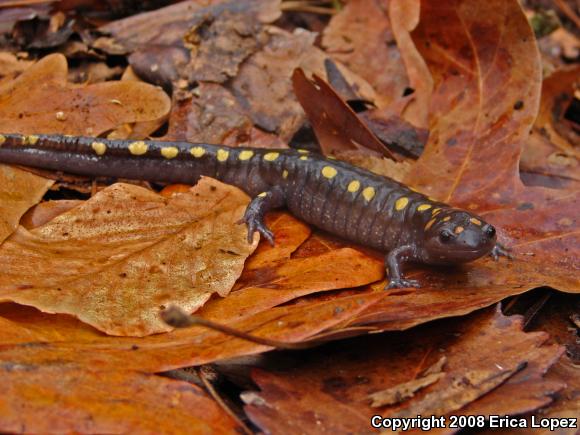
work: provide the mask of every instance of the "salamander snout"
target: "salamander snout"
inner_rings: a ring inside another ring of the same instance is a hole
[[[452,209],[438,215],[432,225],[424,233],[425,261],[436,264],[451,264],[471,261],[489,254],[496,244],[496,231],[493,226],[485,222],[480,218],[462,210]]]

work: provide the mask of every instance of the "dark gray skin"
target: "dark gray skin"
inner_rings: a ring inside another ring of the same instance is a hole
[[[495,228],[478,216],[430,199],[389,178],[380,176],[346,163],[303,151],[242,148],[229,148],[225,146],[179,142],[106,140],[92,138],[43,135],[34,136],[0,135],[0,162],[57,170],[83,175],[118,177],[164,182],[195,184],[201,175],[213,177],[238,187],[253,197],[242,220],[247,224],[249,242],[257,231],[270,242],[274,243],[274,236],[264,223],[264,215],[272,209],[286,207],[297,217],[324,230],[355,242],[387,252],[385,264],[389,278],[387,288],[418,287],[419,282],[402,277],[402,266],[410,262],[441,265],[464,263],[489,255],[496,259],[510,254],[497,242]]]

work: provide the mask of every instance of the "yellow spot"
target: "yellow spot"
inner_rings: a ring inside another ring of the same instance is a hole
[[[335,157],[331,155],[325,157],[328,159],[331,160],[336,160],[336,157]]]
[[[479,219],[475,218],[470,218],[470,222],[476,225],[481,226],[482,224],[482,223]]]
[[[287,170],[283,170],[282,175],[285,180],[287,178],[289,174]]]
[[[257,195],[259,197],[265,197],[267,196],[267,192],[263,192]]]
[[[425,211],[431,208],[432,206],[429,204],[422,204],[416,209],[421,212],[424,211]]]
[[[362,194],[366,201],[371,201],[371,200],[375,195],[375,189],[372,187],[367,187],[363,190]]]
[[[220,162],[224,162],[228,159],[229,153],[229,151],[223,149],[219,149],[217,152],[217,160]]]
[[[254,152],[250,150],[243,150],[245,151],[241,151],[238,157],[241,161],[249,160],[254,154]]]
[[[307,150],[301,149],[297,149],[297,152],[302,154],[306,154],[310,152]]]
[[[451,218],[452,217],[448,216],[444,218],[443,217],[442,221],[445,222],[449,221]]]
[[[464,228],[460,226],[457,226],[454,231],[456,233],[454,234],[459,234],[464,231]]]
[[[279,153],[277,152],[270,152],[266,154],[265,154],[263,158],[267,161],[274,161],[279,157]]]
[[[138,141],[131,143],[128,148],[131,154],[139,156],[144,154],[147,153],[148,149],[148,145],[143,141]]]
[[[65,121],[67,119],[67,115],[62,111],[57,111],[55,115],[57,120],[60,121]]]
[[[441,210],[441,208],[436,208],[432,210],[432,216],[434,216],[438,214]]]
[[[198,147],[200,146],[196,147],[193,147],[190,151],[191,155],[195,157],[196,158],[200,158],[205,154],[206,150],[202,147]]]
[[[107,147],[105,143],[101,142],[94,142],[91,144],[91,148],[95,151],[96,154],[100,156],[105,154]]]
[[[174,158],[178,155],[179,151],[178,148],[174,147],[163,147],[160,152],[162,156],[168,159],[170,159]]]
[[[397,211],[401,211],[402,210],[407,206],[409,202],[408,198],[404,197],[400,198],[395,202],[395,208]]]
[[[6,141],[6,137],[4,135],[0,135],[0,146]]]
[[[354,180],[350,182],[347,187],[348,192],[349,192],[353,193],[358,191],[360,188],[360,183],[358,180]]]
[[[38,136],[34,135],[28,135],[30,136],[25,136],[23,140],[25,145],[27,144],[30,145],[34,145],[38,142],[39,138]]]
[[[434,218],[430,220],[426,225],[424,229],[427,230],[428,230],[432,227],[436,220],[435,218]]]
[[[306,156],[302,156],[301,155],[300,160],[305,160],[303,161],[308,160],[308,157]]]
[[[334,168],[330,166],[324,166],[322,170],[322,175],[326,178],[330,179],[336,176],[337,174],[337,170]]]

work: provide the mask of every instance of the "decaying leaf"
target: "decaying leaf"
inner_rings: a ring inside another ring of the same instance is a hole
[[[85,366],[115,369],[120,368],[145,372],[157,372],[207,363],[239,356],[256,354],[271,350],[268,346],[260,345],[199,327],[180,329],[163,334],[157,334],[146,337],[109,337],[69,316],[49,315],[27,307],[10,304],[0,304],[0,339],[3,345],[0,349],[0,361],[13,364],[59,365],[81,367]],[[227,323],[218,318],[214,319],[243,332],[285,342],[300,342],[340,324],[354,316],[376,301],[377,295],[357,295],[338,301],[319,301],[306,305],[281,306]],[[227,316],[235,317],[235,313],[227,313]]]
[[[245,227],[236,223],[241,217],[248,200],[239,190],[205,178],[191,192],[168,200],[139,187],[119,184],[103,190],[90,200],[42,226],[28,231],[22,227],[0,247],[0,259],[6,268],[0,278],[0,298],[34,306],[44,311],[71,314],[107,333],[118,335],[145,335],[168,330],[158,316],[159,311],[172,303],[192,313],[205,303],[214,292],[225,297],[241,272],[245,259],[256,246],[247,244]]]
[[[377,93],[376,103],[380,108],[385,107],[402,97],[405,89],[409,86],[407,74],[392,32],[386,3],[378,0],[357,0],[348,2],[341,12],[332,18],[328,26],[323,33],[323,45],[328,53],[335,59],[346,65],[349,69],[358,74],[371,84]]]
[[[528,136],[538,108],[540,91],[540,66],[532,31],[517,1],[479,2],[468,0],[455,0],[450,8],[440,8],[437,2],[422,2],[420,23],[414,34],[414,40],[427,62],[435,80],[430,112],[431,126],[429,142],[424,153],[406,178],[406,182],[434,197],[477,212],[500,229],[500,240],[515,251],[516,263],[525,263],[520,267],[535,270],[541,281],[533,281],[530,286],[549,285],[567,291],[580,292],[580,283],[576,278],[569,282],[570,271],[579,269],[578,221],[575,217],[579,193],[524,187],[518,175],[518,163],[524,141]]]
[[[26,433],[126,433],[130,432],[149,433],[161,433],[210,432],[231,433],[236,431],[237,425],[227,413],[201,389],[189,383],[135,372],[91,370],[57,366],[19,365],[2,362],[0,366],[0,379],[4,393],[0,398],[0,430],[4,432]]]
[[[47,180],[22,170],[3,165],[0,165],[0,244],[16,229],[21,218],[27,210],[41,200],[43,196],[53,183],[51,180]]]
[[[59,54],[53,54],[45,57],[28,69],[14,80],[0,84],[0,131],[20,133],[52,133],[97,136],[122,124],[152,121],[168,116],[170,108],[170,101],[167,95],[160,89],[148,84],[130,81],[107,82],[84,86],[67,84],[67,62],[65,57]]]
[[[564,116],[567,109],[574,98],[575,89],[580,87],[580,67],[576,67],[558,71],[543,80],[539,114],[535,122],[533,131],[523,150],[520,166],[522,170],[543,175],[573,180],[580,183],[580,151],[574,146],[580,142],[580,136],[568,125]]]
[[[521,317],[506,317],[498,311],[488,310],[458,322],[444,322],[415,329],[399,335],[380,335],[348,342],[348,346],[338,344],[309,352],[291,365],[286,361],[285,366],[294,368],[254,371],[253,376],[261,391],[257,393],[258,399],[246,406],[246,412],[254,423],[264,431],[278,433],[295,433],[302,430],[311,433],[358,433],[369,430],[370,417],[377,414],[387,417],[426,415],[444,415],[458,409],[462,415],[496,414],[507,415],[517,414],[539,408],[552,401],[550,395],[564,387],[563,383],[544,378],[545,372],[562,354],[562,347],[546,344],[546,333],[524,333],[521,329]],[[379,410],[371,408],[367,398],[369,393],[394,386],[413,378],[430,364],[440,358],[442,353],[447,359],[444,378],[418,392],[413,400]],[[473,394],[473,386],[463,380],[477,372],[495,380],[495,389]],[[269,365],[275,367],[276,358],[272,357]],[[451,433],[451,429],[447,429],[439,433]],[[491,410],[488,403],[495,403]]]
[[[393,405],[401,402],[414,396],[414,393],[436,382],[445,376],[444,373],[433,373],[422,377],[406,382],[385,390],[373,393],[369,395],[369,399],[371,399],[371,407],[381,407],[387,405]]]
[[[324,154],[333,155],[340,151],[359,150],[365,150],[389,157],[395,160],[394,154],[384,145],[379,140],[330,86],[317,75],[313,75],[313,81],[309,80],[300,68],[293,72],[292,79],[294,92],[306,113]]]

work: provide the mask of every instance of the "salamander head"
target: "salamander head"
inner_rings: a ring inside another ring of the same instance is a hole
[[[426,262],[434,264],[451,264],[471,261],[489,254],[496,244],[496,233],[495,228],[478,217],[461,210],[450,209],[440,213],[425,227],[424,240],[424,254]]]

